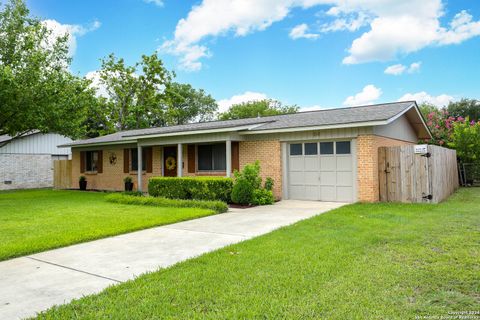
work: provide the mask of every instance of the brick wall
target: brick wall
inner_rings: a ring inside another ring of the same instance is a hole
[[[78,188],[78,180],[81,175],[85,176],[87,180],[87,189],[104,190],[115,190],[119,191],[124,190],[124,185],[123,178],[130,175],[134,183],[134,190],[137,189],[137,172],[124,173],[123,170],[124,163],[123,158],[124,147],[108,147],[103,150],[103,173],[99,174],[95,173],[80,173],[80,151],[74,148],[72,151],[72,188]],[[161,147],[152,147],[152,173],[143,173],[142,182],[143,190],[147,192],[148,186],[148,178],[161,175]],[[116,160],[114,163],[110,163],[110,157],[115,154]]]
[[[86,176],[88,182],[87,189],[108,190],[124,190],[123,178],[126,176],[131,176],[135,185],[134,189],[136,189],[137,183],[137,172],[123,173],[123,146],[113,147],[114,146],[103,149],[103,173],[99,174],[93,173],[80,173],[80,151],[74,148],[72,151],[72,188],[78,188],[78,178],[82,175]],[[281,146],[279,141],[250,141],[239,143],[239,162],[241,170],[247,164],[259,160],[262,168],[261,173],[262,178],[270,177],[274,179],[274,194],[276,198],[281,199],[282,189]],[[162,172],[161,165],[161,156],[162,148],[156,146],[152,148],[153,160],[153,173],[143,174],[143,190],[148,190],[148,178],[155,176],[161,176]],[[207,173],[197,174],[188,173],[188,162],[187,145],[183,146],[183,176],[202,175],[208,175]],[[109,160],[111,154],[115,154],[117,163],[111,164]],[[216,175],[225,176],[224,172],[211,173],[211,175]]]
[[[268,141],[241,141],[239,144],[239,159],[240,169],[242,169],[246,164],[255,162],[256,160],[260,160],[261,172],[261,176],[264,182],[266,177],[271,177],[274,181],[274,194],[277,199],[281,199],[282,193],[282,173],[281,150],[281,143],[277,140],[272,140]]]
[[[410,142],[402,141],[384,137],[372,135],[359,135],[357,139],[357,161],[358,171],[357,175],[358,187],[358,200],[364,202],[375,202],[379,201],[379,187],[378,164],[378,148],[381,147],[395,146],[413,144]]]
[[[53,167],[52,156],[48,154],[0,154],[0,190],[22,189],[35,188],[45,188],[53,186]]]

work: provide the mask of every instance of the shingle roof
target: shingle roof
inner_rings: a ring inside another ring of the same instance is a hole
[[[265,130],[278,129],[284,129],[316,126],[315,127],[332,125],[347,124],[355,125],[355,123],[377,121],[385,121],[390,119],[410,108],[416,102],[410,101],[405,102],[401,102],[344,108],[328,109],[291,114],[233,120],[219,121],[215,121],[163,127],[123,131],[108,135],[91,139],[76,141],[64,146],[70,146],[136,140],[138,136],[143,136],[174,133],[187,133],[191,131],[211,130],[240,127],[252,125],[250,132],[261,132]]]

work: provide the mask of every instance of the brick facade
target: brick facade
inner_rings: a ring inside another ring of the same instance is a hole
[[[359,135],[357,139],[357,168],[358,166],[357,180],[358,200],[364,202],[375,202],[379,201],[379,186],[378,163],[378,147],[384,147],[406,145],[414,143],[379,136],[373,135]]]
[[[133,171],[128,173],[124,173],[123,168],[124,163],[123,161],[124,147],[112,147],[114,146],[103,149],[103,173],[80,173],[80,151],[77,149],[72,149],[72,188],[78,188],[78,180],[81,175],[85,176],[87,180],[87,189],[118,191],[124,190],[124,185],[123,178],[130,175],[134,183],[134,190],[137,189],[137,172]],[[161,176],[161,147],[152,147],[152,173],[143,173],[142,184],[145,191],[148,189],[148,178],[155,176]],[[110,162],[110,158],[112,158],[115,157],[116,161]]]
[[[0,190],[26,189],[33,188],[45,188],[53,186],[53,167],[52,156],[49,154],[0,154]]]
[[[378,169],[378,148],[382,146],[395,146],[413,143],[374,135],[359,135],[357,139],[357,186],[358,200],[364,202],[374,202],[379,200]],[[93,173],[80,174],[80,151],[74,148],[72,152],[72,188],[78,188],[77,182],[80,175],[85,175],[88,182],[88,189],[109,190],[124,190],[123,179],[127,175],[133,179],[136,190],[137,186],[137,172],[123,173],[123,146],[103,148],[103,173],[99,174]],[[271,177],[274,181],[274,194],[277,199],[281,199],[282,193],[282,170],[281,143],[277,140],[239,141],[239,164],[241,170],[247,164],[259,160],[261,167],[261,176],[264,182],[266,177]],[[162,175],[162,147],[155,145],[152,149],[152,173],[143,173],[143,190],[148,190],[148,178]],[[183,150],[183,176],[189,176],[210,175],[225,176],[225,172],[203,173],[188,173],[188,157],[186,144]],[[111,154],[116,156],[116,163],[110,163]]]
[[[274,181],[274,187],[273,191],[274,195],[277,199],[281,199],[282,193],[282,172],[281,149],[281,143],[277,140],[270,140],[266,141],[241,141],[239,144],[239,159],[240,169],[242,169],[246,164],[255,162],[256,160],[260,160],[261,172],[260,174],[264,182],[266,177],[271,177]]]
[[[88,189],[119,191],[124,189],[123,178],[127,176],[131,177],[134,183],[134,189],[137,189],[137,172],[123,173],[123,154],[124,146],[112,147],[103,148],[103,173],[80,173],[80,150],[74,148],[72,151],[72,188],[78,188],[78,180],[81,175],[86,176]],[[270,177],[274,179],[274,194],[276,198],[281,199],[282,174],[280,146],[280,141],[250,141],[239,143],[239,162],[241,170],[247,164],[259,160],[262,168],[261,175],[263,179]],[[155,145],[152,149],[152,173],[144,173],[142,181],[144,191],[148,190],[148,178],[162,175],[162,147]],[[200,173],[188,173],[188,160],[187,145],[183,145],[183,176],[203,176],[208,175],[225,176],[225,172]],[[117,160],[113,163],[110,163],[110,159],[113,154]]]

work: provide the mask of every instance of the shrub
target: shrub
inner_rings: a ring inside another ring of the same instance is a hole
[[[132,183],[133,181],[131,177],[130,176],[126,176],[125,178],[124,176],[123,182],[126,183]]]
[[[275,201],[271,190],[273,187],[273,179],[267,178],[265,182],[265,190],[262,186],[262,180],[260,176],[260,165],[258,160],[254,164],[247,164],[241,172],[235,170],[235,180],[231,197],[233,203],[244,205],[252,204],[257,205],[271,204]]]
[[[143,196],[143,193],[140,191],[125,191],[121,193],[124,195],[126,195],[139,197]]]
[[[247,205],[251,203],[252,201],[254,188],[253,190],[249,182],[245,179],[237,179],[235,181],[231,196],[232,202],[238,204]]]
[[[230,202],[231,194],[233,185],[233,181],[231,178],[221,177],[154,177],[149,180],[148,191],[151,196],[174,199],[217,200],[225,202]]]
[[[192,200],[170,199],[158,197],[145,196],[141,196],[127,195],[119,193],[114,193],[109,195],[104,198],[109,202],[132,205],[142,205],[164,207],[173,207],[196,208],[207,209],[212,210],[217,213],[222,213],[227,211],[228,207],[226,203],[219,201],[208,201]]]
[[[274,180],[270,177],[267,177],[265,181],[264,188],[267,190],[272,191],[273,189],[274,184]]]
[[[79,182],[81,182],[86,181],[86,177],[82,175],[82,176],[79,177]]]
[[[270,190],[264,189],[255,189],[253,193],[252,200],[252,204],[255,205],[268,205],[273,204],[275,200],[273,194],[274,193]]]

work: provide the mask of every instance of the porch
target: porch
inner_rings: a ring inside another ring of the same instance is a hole
[[[239,170],[240,166],[239,151],[239,141],[226,140],[221,142],[210,142],[192,143],[186,144],[182,143],[161,145],[157,144],[153,145],[146,143],[138,143],[136,147],[127,149],[129,151],[124,151],[124,172],[126,172],[128,161],[128,173],[136,173],[137,179],[137,191],[143,191],[143,184],[144,175],[153,171],[154,162],[160,162],[160,175],[170,177],[195,176],[222,176],[231,177],[234,170]],[[157,148],[159,151],[154,158],[153,148]],[[138,163],[142,163],[142,170],[138,170]]]

